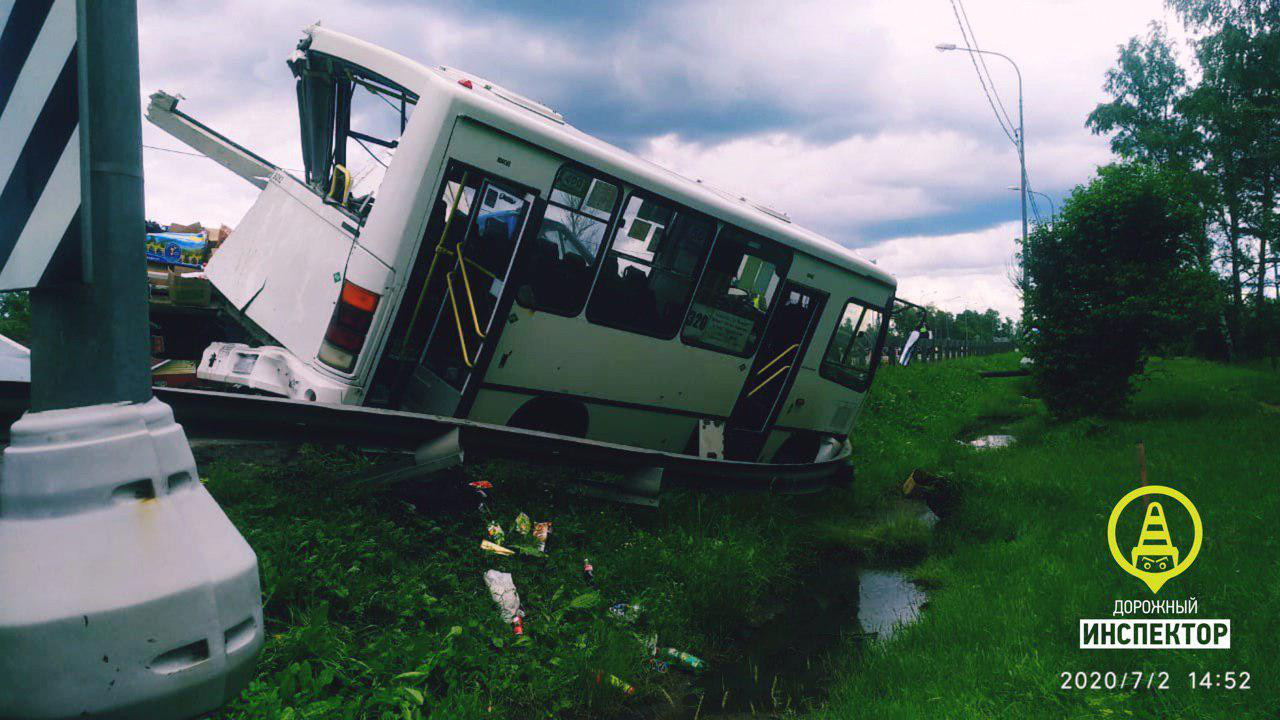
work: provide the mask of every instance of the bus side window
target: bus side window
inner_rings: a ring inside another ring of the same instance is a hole
[[[725,225],[717,239],[684,324],[681,335],[684,343],[745,357],[754,353],[783,278],[790,263],[790,254],[782,248],[734,227]]]
[[[838,321],[820,367],[821,376],[859,392],[865,391],[869,387],[884,340],[883,311],[850,298]]]
[[[566,165],[558,173],[538,232],[526,254],[524,282],[530,292],[516,295],[522,306],[572,317],[581,312],[593,279],[598,252],[615,209],[619,193],[616,185],[599,178],[582,169]]]
[[[668,339],[674,337],[684,316],[697,274],[701,267],[714,230],[713,222],[690,212],[682,211],[678,214],[663,202],[634,195],[628,199],[587,308],[587,317],[591,322]]]

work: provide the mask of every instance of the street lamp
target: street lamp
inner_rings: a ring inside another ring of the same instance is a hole
[[[1051,210],[1051,223],[1056,219],[1056,206],[1050,196],[1042,192],[1032,190],[1028,190],[1029,194],[1037,195],[1044,198],[1050,204]],[[1009,186],[1007,189],[1014,191],[1020,191],[1021,188],[1014,186]]]
[[[1027,236],[1027,194],[1026,190],[1027,182],[1025,154],[1025,135],[1024,131],[1022,77],[1020,70],[1014,61],[1006,55],[994,51],[982,50],[957,45],[953,43],[943,43],[935,46],[938,51],[942,52],[959,50],[974,54],[990,55],[1002,58],[1010,63],[1014,68],[1018,82],[1018,104],[1019,124],[1016,137],[1020,162],[1021,178],[1021,194],[1022,234],[1024,244]]]

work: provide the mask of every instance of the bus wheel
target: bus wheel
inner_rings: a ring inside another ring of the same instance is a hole
[[[588,428],[588,411],[582,403],[565,399],[545,397],[538,397],[530,400],[520,407],[511,417],[507,424],[512,427],[534,430],[572,437],[586,437]]]

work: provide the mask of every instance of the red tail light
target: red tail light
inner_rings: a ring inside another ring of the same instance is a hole
[[[318,357],[321,361],[343,372],[351,372],[369,330],[380,296],[349,281],[344,281],[339,298],[324,337]]]

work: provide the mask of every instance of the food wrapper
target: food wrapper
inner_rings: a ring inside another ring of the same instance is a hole
[[[529,516],[526,513],[522,512],[515,518],[513,525],[516,532],[526,536],[530,534],[532,526]]]
[[[641,610],[641,606],[637,604],[617,603],[609,607],[609,612],[616,617],[628,623],[633,622],[638,619]]]
[[[520,599],[511,574],[492,569],[484,572],[484,579],[493,600],[498,606],[504,622],[514,625],[524,614],[521,608]],[[523,632],[522,624],[518,632]]]
[[[495,543],[502,544],[505,539],[505,534],[501,526],[495,522],[490,522],[487,528],[487,532],[490,539]]]
[[[552,522],[539,522],[534,524],[532,531],[533,536],[538,543],[539,550],[545,552],[547,539],[551,531]]]
[[[635,687],[615,675],[611,674],[606,675],[601,672],[597,672],[596,679],[597,684],[604,682],[617,689],[626,695],[635,695]]]
[[[488,540],[482,540],[480,544],[481,549],[486,551],[505,556],[514,555],[515,551]]]
[[[688,653],[680,651],[674,648],[668,647],[663,649],[662,653],[667,657],[693,670],[701,670],[704,666],[703,661],[699,658]]]

